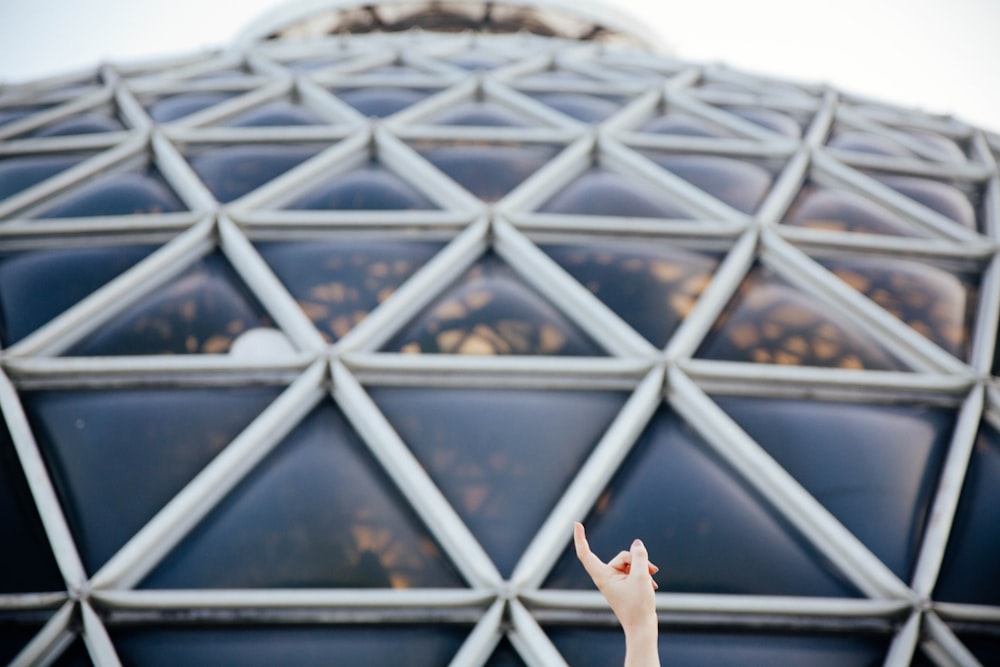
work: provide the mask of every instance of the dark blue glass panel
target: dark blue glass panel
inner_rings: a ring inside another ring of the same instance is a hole
[[[227,203],[244,195],[277,177],[318,153],[322,147],[313,145],[249,144],[223,146],[202,149],[188,158],[192,167],[210,189],[218,201]]]
[[[653,186],[645,184],[635,178],[594,167],[583,173],[564,189],[554,196],[540,208],[540,212],[565,214],[657,218],[690,219],[693,215],[671,197]]]
[[[242,113],[222,124],[228,127],[269,127],[292,126],[305,126],[322,124],[326,122],[307,108],[286,102],[274,102]]]
[[[78,248],[59,250],[35,250],[18,253],[0,253],[0,341],[9,346],[41,326],[144,258],[155,249],[150,246],[116,246],[97,248]],[[44,294],[45,298],[38,298],[38,294]]]
[[[156,169],[151,167],[139,172],[124,173],[101,177],[57,199],[55,203],[32,215],[37,218],[83,217],[162,213],[185,210],[184,205]]]
[[[234,93],[185,93],[162,98],[149,105],[147,109],[152,119],[159,123],[174,121],[234,97]]]
[[[362,588],[461,587],[463,582],[337,408],[328,403],[318,407],[243,480],[142,583],[143,588],[326,588],[335,587]]]
[[[30,106],[16,106],[0,108],[0,126],[2,126],[22,119],[45,110],[51,107],[51,105],[32,105]]]
[[[618,101],[600,96],[577,93],[541,93],[529,95],[538,101],[584,123],[596,124],[611,116],[621,108],[622,104]]]
[[[376,160],[371,160],[365,166],[332,178],[283,207],[292,210],[429,210],[439,208],[419,191],[394,173],[385,168]]]
[[[440,623],[432,625],[290,625],[269,626],[243,625],[155,626],[151,627],[131,626],[110,629],[110,635],[124,667],[175,667],[179,665],[211,665],[215,667],[271,667],[277,665],[294,665],[298,667],[341,665],[364,665],[368,667],[396,667],[403,664],[416,667],[438,667],[449,664],[470,631],[467,627]]]
[[[768,192],[773,181],[773,175],[766,169],[750,161],[707,155],[677,154],[650,151],[643,153],[659,165],[738,210],[748,214],[755,212]]]
[[[432,91],[400,87],[371,87],[369,88],[347,89],[335,91],[336,96],[366,116],[380,118],[389,116],[429,96]]]
[[[34,622],[23,620],[23,613],[5,614],[0,617],[0,664],[10,665],[14,659],[23,649],[41,628],[42,621]]]
[[[0,200],[7,198],[81,162],[88,156],[80,155],[60,155],[31,155],[12,157],[0,160]]]
[[[526,127],[532,124],[519,114],[498,104],[484,101],[470,101],[452,107],[441,113],[428,118],[425,122],[437,125],[474,126],[501,127]]]
[[[775,110],[759,107],[722,107],[727,111],[746,120],[784,136],[795,139],[801,138],[803,129],[797,120],[790,115]]]
[[[904,366],[869,335],[812,296],[799,291],[765,267],[759,266],[752,270],[702,343],[695,356],[701,358],[754,363],[878,370],[907,370]]]
[[[977,631],[959,630],[956,634],[966,647],[979,661],[983,666],[1000,665],[1000,636],[997,632],[995,626],[987,626]]]
[[[653,119],[638,128],[639,132],[697,137],[720,138],[730,138],[734,136],[731,131],[720,125],[699,117],[681,113],[669,113]]]
[[[90,657],[83,639],[79,637],[52,663],[53,667],[91,667],[95,664]]]
[[[782,665],[801,667],[880,667],[888,650],[889,640],[888,636],[817,633],[783,634],[768,632],[755,633],[734,631],[717,632],[661,628],[658,650],[665,664],[689,667],[771,667]],[[603,667],[624,663],[624,640],[620,630],[604,628],[589,628],[549,627],[547,632],[566,661],[574,667]]]
[[[710,279],[720,261],[720,257],[654,242],[627,242],[608,241],[595,245],[542,245],[543,250],[650,342],[661,348],[691,309]]]
[[[66,354],[73,356],[227,353],[236,337],[251,329],[272,326],[271,320],[254,296],[245,286],[221,253],[216,252],[201,259],[174,281],[144,297],[115,318],[71,347]]]
[[[490,202],[499,200],[543,166],[560,151],[558,147],[547,145],[523,145],[519,146],[470,144],[460,144],[430,147],[416,146],[417,150],[430,162],[481,200]]]
[[[139,389],[24,392],[25,408],[63,506],[71,530],[88,572],[93,573],[148,521],[279,394],[278,388],[265,387],[241,389]]]
[[[453,57],[449,58],[445,61],[453,65],[469,71],[481,71],[492,70],[508,64],[509,60],[505,58],[495,54],[483,52],[469,52]]]
[[[925,524],[937,487],[940,470],[954,427],[955,410],[921,405],[874,405],[754,398],[718,397],[716,402],[821,503],[904,581],[908,581],[923,539]]]
[[[486,663],[486,667],[528,667],[524,661],[506,636],[504,636],[500,641],[496,648]]]
[[[111,132],[125,130],[124,125],[116,118],[110,115],[94,112],[71,117],[42,127],[27,135],[35,138],[54,137]]]
[[[996,606],[1000,605],[1000,569],[996,566],[1000,559],[1000,525],[996,513],[997,500],[1000,496],[1000,434],[991,424],[983,423],[975,443],[934,595],[935,599],[943,601]]]
[[[476,354],[483,355],[564,355],[591,356],[604,354],[600,347],[581,330],[521,281],[508,266],[494,254],[488,253],[441,297],[427,307],[382,349],[389,351],[416,353]]]
[[[979,276],[967,273],[954,272],[923,262],[893,257],[815,258],[845,282],[864,294],[899,319],[955,356],[967,359],[969,352],[978,299]]]
[[[661,406],[585,521],[591,548],[606,561],[640,536],[649,550],[651,560],[663,566],[656,578],[661,590],[675,592],[763,595],[858,596],[853,586],[839,574],[775,512],[728,469],[721,459],[678,417]],[[556,588],[593,589],[593,584],[570,546],[555,566],[545,586]]]
[[[783,222],[786,224],[830,231],[899,236],[926,236],[897,214],[886,208],[854,192],[816,186],[807,182],[789,209]]]
[[[367,242],[359,241],[344,242],[313,240],[306,242],[267,242],[258,244],[258,250],[307,315],[330,343],[339,340],[438,251],[442,245],[434,243]]]
[[[485,549],[504,576],[509,576],[524,550],[628,397],[615,392],[500,390],[371,387],[368,392]]]
[[[58,569],[37,510],[6,425],[0,425],[0,518],[0,543],[7,546],[0,550],[0,594],[60,591],[66,588]]]

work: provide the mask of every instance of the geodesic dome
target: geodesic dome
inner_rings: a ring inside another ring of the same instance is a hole
[[[95,71],[0,89],[0,509],[0,662],[61,665],[292,664],[609,665],[622,660],[621,631],[569,548],[572,520],[584,520],[595,551],[608,558],[640,535],[660,566],[661,651],[670,665],[995,665],[1000,658],[1000,526],[991,512],[1000,491],[997,226],[999,138],[961,123],[831,90],[665,58],[606,15],[521,3],[389,3],[307,3],[258,25],[232,50]]]

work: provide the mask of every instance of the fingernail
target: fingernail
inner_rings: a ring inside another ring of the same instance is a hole
[[[637,538],[633,541],[632,546],[633,548],[638,546],[639,547],[643,547],[644,549],[644,545],[643,542],[639,539]]]

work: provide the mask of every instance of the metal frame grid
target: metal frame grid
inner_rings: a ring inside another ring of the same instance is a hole
[[[529,666],[565,664],[541,627],[545,622],[614,623],[599,593],[543,590],[540,585],[570,539],[569,524],[587,513],[659,405],[666,401],[756,491],[867,596],[863,600],[658,593],[657,606],[666,621],[702,627],[764,627],[893,633],[886,666],[907,665],[919,649],[940,665],[973,665],[977,662],[949,628],[948,622],[1000,623],[1000,610],[930,600],[980,419],[1000,422],[1000,383],[990,376],[1000,299],[998,139],[955,121],[882,106],[829,90],[774,82],[726,68],[678,63],[653,55],[526,35],[490,36],[413,33],[244,44],[236,51],[133,66],[105,66],[91,83],[76,75],[0,90],[0,108],[48,99],[57,106],[0,128],[0,156],[83,150],[92,156],[76,166],[0,203],[0,248],[13,249],[142,240],[165,243],[156,253],[0,355],[0,404],[63,577],[66,592],[0,596],[2,611],[56,611],[13,664],[47,664],[80,633],[96,665],[120,664],[104,623],[138,614],[153,620],[188,609],[226,620],[329,621],[443,619],[475,625],[452,665],[482,665],[505,635]],[[469,584],[462,590],[133,590],[133,586],[324,397],[332,397]],[[287,386],[281,396],[92,577],[85,571],[18,397],[18,389],[60,386],[231,385],[254,381]],[[619,388],[632,392],[626,404],[506,580],[365,392],[366,384],[435,386]],[[708,394],[723,390],[747,395],[826,396],[853,401],[919,397],[960,406],[958,420],[913,580],[901,581],[714,404]],[[489,247],[608,351],[602,358],[417,356],[379,353],[380,346]],[[60,356],[70,345],[214,248],[220,248],[275,321],[284,340],[270,354],[84,358]],[[691,358],[697,346],[756,260],[884,342],[914,373],[855,371],[717,362]],[[537,248],[539,239],[662,238],[725,249],[726,256],[707,289],[664,349],[656,349]],[[370,236],[447,240],[446,248],[338,343],[329,346],[253,248],[253,239]],[[804,249],[902,253],[978,267],[983,273],[970,363],[959,361],[845,285],[808,256]],[[543,142],[565,146],[556,158],[497,203],[485,204],[446,177],[406,144],[422,139]],[[32,220],[39,204],[99,174],[152,160],[190,209],[186,213],[69,220]],[[282,212],[280,203],[324,176],[374,155],[438,203],[440,212]],[[238,200],[220,206],[181,156],[187,147],[242,141],[309,141],[329,146],[313,158]],[[593,163],[667,191],[692,211],[691,219],[674,221],[547,215],[534,208]],[[806,177],[847,187],[882,202],[925,233],[925,238],[863,237],[777,225]],[[647,147],[778,160],[785,165],[757,216],[743,214],[653,164],[638,151]],[[944,177],[981,186],[984,233],[972,232],[888,189],[858,169],[889,167],[898,172]],[[822,143],[835,122],[897,139],[925,157],[928,149],[891,128],[903,122],[957,138],[971,147],[966,162],[878,158],[826,148]],[[567,83],[564,90],[627,96],[621,111],[597,126],[584,125],[532,99],[518,78],[555,66],[578,72],[589,80]],[[389,84],[440,91],[385,121],[366,119],[327,91],[331,86]],[[528,129],[448,127],[421,123],[430,114],[477,95],[510,106],[538,124]],[[331,124],[304,128],[231,129],[212,125],[259,104],[291,95]],[[24,132],[102,105],[114,105],[129,130],[85,137],[19,140]],[[207,90],[236,92],[232,99],[173,123],[158,125],[147,116],[141,101],[160,94]],[[666,107],[722,124],[733,139],[647,135],[631,129]],[[790,140],[718,109],[717,105],[764,104],[811,119],[803,141]],[[471,78],[445,58],[472,48],[509,59],[509,65]],[[285,66],[296,59],[338,55],[329,67],[302,73]],[[365,70],[396,62],[423,73],[370,76]],[[247,76],[233,80],[211,78],[213,71],[242,67]],[[655,84],[622,73],[644,67],[662,78]]]

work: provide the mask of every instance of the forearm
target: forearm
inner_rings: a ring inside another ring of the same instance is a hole
[[[626,654],[624,667],[660,667],[657,642],[658,634],[655,618],[652,623],[637,627],[626,629],[625,633],[626,639]]]

